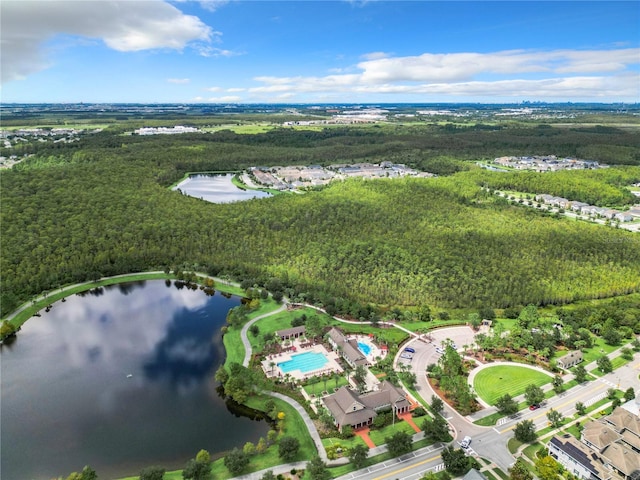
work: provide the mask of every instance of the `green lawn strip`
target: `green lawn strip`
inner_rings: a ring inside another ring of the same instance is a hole
[[[242,364],[244,359],[245,351],[244,346],[241,340],[241,327],[232,328],[230,327],[223,337],[223,342],[225,347],[226,355],[224,366],[228,368],[231,363],[237,363]],[[261,301],[260,306],[255,310],[248,314],[248,320],[277,309],[281,306],[271,299]],[[250,333],[248,338],[252,338]]]
[[[488,415],[477,420],[473,422],[475,425],[482,426],[492,426],[496,424],[498,420],[504,417],[504,415],[498,412],[495,412],[495,413]]]
[[[532,461],[535,461],[536,457],[535,456],[536,452],[544,446],[539,442],[534,443],[528,446],[523,450],[523,454]]]
[[[508,446],[509,451],[512,455],[515,454],[518,449],[523,443],[516,439],[515,437],[511,437],[508,441],[507,448]]]
[[[336,467],[330,467],[329,469],[333,478],[339,477],[346,474],[356,470],[351,463],[350,463]],[[366,467],[394,458],[388,452],[368,458],[363,466]],[[425,439],[414,443],[412,449],[415,450],[425,447],[432,444],[432,443]]]
[[[430,402],[425,399],[413,388],[405,384],[404,386],[405,388],[415,400],[419,402],[426,410],[430,407]]]
[[[171,277],[163,273],[138,273],[120,277],[113,277],[83,284],[79,284],[63,290],[58,289],[52,290],[48,293],[46,297],[29,306],[23,311],[16,315],[10,322],[17,327],[23,324],[36,313],[53,303],[71,295],[87,291],[96,288],[122,283],[161,279],[167,279]]]
[[[224,365],[227,370],[232,363],[242,364],[244,358],[245,350],[242,342],[240,333],[242,328],[240,327],[234,329],[230,328],[223,336],[223,342],[226,353]]]
[[[578,427],[578,422],[576,422],[564,429],[564,430],[561,432],[570,434],[577,439],[580,439],[581,433]]]
[[[501,480],[509,480],[509,476],[499,468],[495,468],[494,471],[495,472],[503,479]]]
[[[495,326],[496,322],[499,323],[504,327],[505,331],[510,331],[516,324],[517,326],[517,319],[497,318],[494,323]]]
[[[377,429],[369,431],[369,436],[376,446],[382,445],[386,443],[385,438],[390,437],[396,433],[396,432],[401,431],[412,435],[416,433],[412,427],[408,423],[404,421],[400,421],[396,419],[395,424],[384,427],[381,429]]]
[[[481,472],[488,480],[500,480],[492,474],[491,471],[487,470],[485,470]]]
[[[345,333],[350,334],[374,334],[381,342],[385,342],[389,345],[398,345],[405,341],[410,336],[405,332],[395,327],[387,328],[381,328],[366,324],[348,324],[332,319],[330,324],[337,327]]]
[[[329,316],[320,313],[311,308],[306,307],[292,310],[286,310],[277,314],[267,317],[256,322],[255,324],[259,329],[259,334],[255,337],[249,333],[248,337],[254,352],[262,351],[264,347],[264,335],[274,333],[279,330],[291,328],[291,322],[304,314],[308,318],[311,316],[318,316],[328,323]]]
[[[340,446],[343,450],[347,450],[357,445],[361,444],[366,446],[365,441],[360,437],[355,435],[348,439],[344,439],[335,437],[323,438],[322,442],[325,448],[335,446]]]
[[[538,386],[544,385],[552,381],[552,377],[550,376],[529,368],[509,365],[497,365],[482,370],[478,372],[474,379],[474,388],[479,397],[492,406],[501,397],[507,392],[513,397],[524,393],[528,384],[534,384]]]
[[[615,370],[627,364],[628,363],[633,360],[633,358],[629,359],[627,359],[620,355],[611,360],[611,363],[614,370]]]
[[[318,379],[318,381],[304,385],[302,386],[308,395],[313,396],[320,395],[325,389],[325,378],[322,379]],[[343,375],[340,375],[336,377],[334,376],[326,377],[326,387],[327,391],[332,391],[348,384],[347,378]],[[312,381],[314,377],[312,377],[309,381]]]
[[[591,348],[583,350],[584,365],[595,361],[599,358],[606,354],[606,356],[621,346],[610,345],[605,342],[601,337],[593,336],[594,342],[593,346]],[[623,340],[623,343],[627,344],[627,341]]]
[[[413,332],[424,332],[438,328],[450,326],[463,326],[467,324],[466,320],[454,319],[449,320],[437,320],[409,322],[405,322],[399,323],[401,326]]]

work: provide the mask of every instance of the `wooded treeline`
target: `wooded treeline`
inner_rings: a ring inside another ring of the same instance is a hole
[[[187,171],[237,169],[253,165],[322,164],[389,160],[421,166],[434,161],[452,171],[469,168],[468,163],[447,157],[454,149],[444,146],[452,138],[423,132],[408,137],[367,129],[342,129],[319,132],[282,131],[244,136],[226,132],[210,135],[136,137],[102,133],[66,146],[42,149],[36,156],[1,174],[2,276],[2,316],[37,293],[65,284],[116,274],[175,266],[264,282],[276,276],[288,287],[326,305],[340,305],[342,310],[358,304],[505,307],[511,305],[562,303],[581,298],[607,297],[640,289],[640,236],[625,231],[547,216],[533,210],[510,206],[478,188],[485,179],[499,178],[500,173],[463,172],[442,178],[339,182],[305,195],[281,195],[273,198],[225,205],[210,204],[166,189]],[[459,138],[477,135],[478,149],[488,151],[493,132],[472,131]],[[608,180],[586,172],[589,181],[606,186]],[[550,153],[551,144],[544,144],[545,152],[527,150],[528,154]],[[502,153],[519,154],[507,142]],[[463,159],[473,150],[468,144],[461,149]],[[571,146],[572,130],[562,142]],[[418,146],[429,142],[440,147]]]

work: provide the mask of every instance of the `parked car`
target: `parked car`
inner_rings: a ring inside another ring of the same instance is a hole
[[[538,409],[539,407],[539,405],[535,404],[529,406],[529,409],[533,411],[534,410]]]
[[[444,352],[444,350],[440,347],[436,347],[436,352],[440,354],[443,354]]]
[[[415,353],[415,349],[410,347],[407,347],[403,350],[410,353]]]

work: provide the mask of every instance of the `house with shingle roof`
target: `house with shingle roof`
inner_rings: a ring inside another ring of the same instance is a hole
[[[327,339],[334,351],[337,351],[348,364],[353,368],[360,366],[366,366],[368,363],[366,356],[359,350],[356,340],[347,338],[340,330],[334,327],[327,333]]]
[[[578,350],[577,351],[573,351],[561,357],[557,360],[557,364],[560,368],[567,369],[572,367],[583,361],[583,353]]]
[[[632,412],[621,407],[617,407],[611,414],[600,419],[589,422],[584,427],[581,435],[581,439],[584,446],[589,448],[592,460],[598,462],[612,473],[614,477],[629,480],[640,478],[640,417]]]
[[[549,455],[565,467],[568,472],[583,480],[606,480],[612,477],[611,473],[607,471],[603,464],[597,460],[587,447],[572,437],[561,439],[555,436],[548,442]]]
[[[355,429],[367,426],[371,424],[380,411],[392,410],[397,414],[409,411],[410,404],[402,390],[385,380],[380,385],[378,390],[361,395],[345,386],[341,387],[333,394],[323,398],[323,402],[333,417],[336,426],[341,432],[344,425],[349,425]]]
[[[306,328],[303,324],[302,326],[292,327],[292,328],[276,331],[276,336],[278,336],[281,341],[297,338],[305,334]]]

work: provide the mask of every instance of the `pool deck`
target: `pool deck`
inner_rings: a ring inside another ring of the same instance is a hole
[[[386,356],[387,352],[379,348],[372,340],[369,336],[365,335],[356,335],[349,338],[355,338],[357,342],[361,342],[364,343],[370,347],[370,353],[365,355],[369,364],[373,365],[384,358]]]
[[[338,364],[339,357],[336,352],[329,352],[321,345],[317,344],[310,347],[300,348],[300,341],[296,340],[292,344],[296,351],[285,352],[275,355],[271,355],[266,359],[261,362],[263,370],[266,376],[272,378],[280,377],[284,379],[285,375],[277,364],[291,360],[292,356],[302,353],[309,352],[321,353],[326,357],[328,361],[322,368],[305,372],[298,370],[292,370],[287,373],[296,380],[303,380],[315,376],[335,372],[342,373],[344,369]]]

